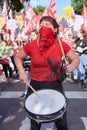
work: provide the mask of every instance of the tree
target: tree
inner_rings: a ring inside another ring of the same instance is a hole
[[[13,11],[20,12],[21,9],[23,9],[23,2],[26,1],[27,2],[31,0],[6,0],[8,7],[9,7],[8,12],[11,10]],[[4,2],[4,0],[0,0],[0,4],[1,6]]]
[[[20,12],[20,10],[22,10],[24,8],[23,3],[26,1],[26,2],[30,2],[30,0],[10,0],[6,0],[8,7],[8,13],[9,15],[9,11],[12,10],[12,12]],[[38,6],[37,6],[33,8],[36,14],[40,14],[39,13],[44,11],[45,7],[40,5]],[[3,0],[0,0],[0,3],[3,4]]]
[[[71,0],[71,3],[74,9],[75,13],[80,15],[82,11],[83,4],[85,4],[87,7],[87,0]]]
[[[41,12],[43,12],[45,8],[45,7],[40,5],[38,6],[37,6],[33,8],[35,13],[38,14]]]
[[[19,12],[23,7],[23,3],[19,0],[7,0],[7,3],[9,7],[9,11],[11,9],[13,11]]]

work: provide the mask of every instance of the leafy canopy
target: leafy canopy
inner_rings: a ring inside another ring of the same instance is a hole
[[[74,9],[75,13],[80,15],[82,11],[83,4],[85,4],[87,8],[87,0],[71,0],[71,3]]]

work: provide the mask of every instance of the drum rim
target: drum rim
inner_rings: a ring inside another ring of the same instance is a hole
[[[58,119],[58,118],[63,116],[66,111],[66,105],[58,111],[54,113],[44,115],[34,114],[26,109],[25,105],[24,108],[29,118],[34,120],[38,122],[44,122],[42,123],[49,122],[53,121],[57,119]],[[47,117],[48,117],[48,118],[47,119]]]
[[[49,122],[53,121],[59,118],[59,117],[63,117],[61,116],[65,113],[66,109],[67,102],[65,96],[60,92],[56,90],[52,89],[47,89],[49,90],[53,90],[58,92],[58,93],[62,94],[62,95],[65,99],[65,103],[63,107],[59,110],[55,112],[48,114],[37,114],[30,111],[26,108],[25,103],[24,105],[24,109],[30,119],[32,119],[38,122],[44,122],[42,123]],[[46,89],[42,89],[40,90],[37,91],[46,90],[48,90]],[[26,100],[28,98],[27,96]],[[30,96],[32,93],[29,95]],[[47,118],[48,116],[48,120]],[[26,102],[26,101],[25,100],[25,102]]]
[[[43,116],[48,116],[46,115],[50,116],[57,113],[62,111],[62,110],[66,108],[66,102],[65,104],[59,111],[49,114],[43,114],[39,115],[41,114],[36,114],[31,112],[28,110],[27,109],[24,105],[24,109],[25,108],[27,112],[31,113],[32,115]]]
[[[36,91],[39,93],[40,91],[44,91],[47,90],[45,91],[49,90],[50,92],[50,90],[60,94],[64,99],[65,101],[64,102],[64,106],[66,103],[66,99],[64,95],[62,95],[64,94],[56,90],[52,89],[41,89]],[[32,111],[27,108],[27,104],[26,104],[30,96],[33,96],[31,95],[36,93],[31,93],[26,99],[24,105],[24,106],[29,112],[34,113]],[[60,110],[59,111],[64,107],[62,106]],[[50,114],[56,113],[54,112]],[[35,112],[34,114],[36,114]],[[37,115],[39,115],[38,113]],[[43,115],[43,114],[42,113],[42,115]]]

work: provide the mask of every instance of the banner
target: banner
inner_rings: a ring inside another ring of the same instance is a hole
[[[16,24],[19,24],[20,26],[20,28],[22,28],[24,24],[23,14],[21,13],[16,13]]]
[[[1,17],[0,15],[0,29],[2,29],[3,25],[4,27],[5,22],[2,15]]]

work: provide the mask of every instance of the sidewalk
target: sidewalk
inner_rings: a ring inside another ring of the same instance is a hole
[[[3,72],[0,76],[0,83],[4,82],[5,80],[5,76]]]
[[[0,75],[0,83],[2,83],[6,81],[5,75],[4,72]],[[19,80],[18,75],[14,72],[13,71],[13,76],[12,77],[15,81],[18,80]],[[16,78],[16,79],[15,80],[15,78]]]

